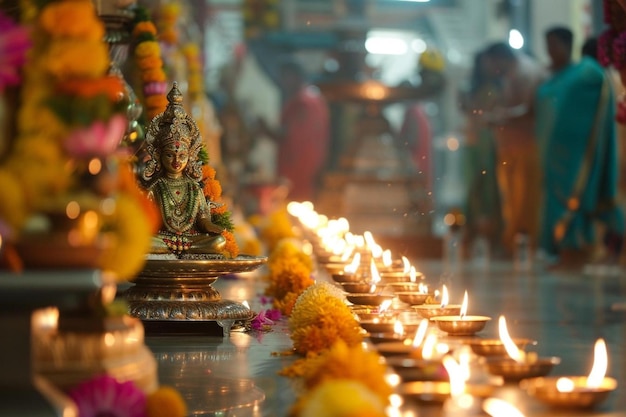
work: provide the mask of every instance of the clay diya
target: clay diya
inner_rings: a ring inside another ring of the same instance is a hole
[[[461,307],[459,315],[445,316],[436,316],[431,318],[437,325],[439,329],[447,333],[452,336],[471,336],[483,330],[487,323],[492,318],[484,316],[467,315],[468,296],[466,291],[464,295],[463,303]]]

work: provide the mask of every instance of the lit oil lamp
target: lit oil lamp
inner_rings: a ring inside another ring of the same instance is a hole
[[[377,310],[377,314],[372,315],[365,318],[360,318],[359,323],[364,330],[370,334],[394,334],[394,328],[397,318],[395,314],[389,310],[393,300],[386,300],[381,303]]]
[[[382,293],[377,291],[377,285],[380,281],[380,277],[375,262],[371,258],[370,263],[371,284],[370,285],[369,291],[361,293],[350,293],[346,295],[347,300],[355,305],[378,306],[387,300],[393,300],[394,296],[395,295]]]
[[[422,279],[424,277],[420,272],[415,272],[412,280],[410,272],[411,270],[411,265],[408,259],[404,255],[402,258],[402,264],[397,267],[393,267],[382,271],[381,274],[382,281],[386,283],[403,282],[417,282],[418,279]]]
[[[428,299],[433,297],[433,294],[428,294],[428,288],[424,283],[413,284],[417,286],[417,290],[409,291],[396,291],[395,294],[401,301],[411,306],[415,306],[424,304]]]
[[[462,305],[459,314],[460,315],[432,317],[432,320],[437,324],[438,328],[452,336],[470,336],[484,329],[487,322],[491,320],[491,318],[486,316],[467,316],[468,296],[467,291],[465,291]]]
[[[570,408],[591,408],[604,401],[617,387],[617,380],[605,376],[608,365],[608,357],[606,345],[603,339],[598,339],[595,344],[594,351],[594,360],[592,368],[588,376],[546,377],[533,378],[522,382],[521,386],[531,395],[544,403],[554,407]]]
[[[482,408],[489,416],[494,417],[525,417],[523,413],[518,409],[514,406],[506,401],[496,398],[487,398],[483,403]]]
[[[444,285],[442,290],[441,303],[439,304],[427,304],[419,305],[412,308],[424,318],[432,319],[433,317],[452,316],[459,315],[461,310],[461,305],[449,305],[449,294],[446,286]]]
[[[341,270],[330,273],[334,281],[339,283],[348,282],[360,282],[364,280],[358,273],[360,267],[361,261],[361,254],[357,252],[354,255],[351,262],[348,264],[343,266]]]
[[[500,316],[499,321],[499,334],[508,355],[508,357],[500,358],[491,358],[486,362],[488,370],[491,374],[500,376],[509,381],[518,381],[527,378],[545,376],[552,370],[554,366],[560,363],[560,358],[556,357],[550,357],[540,358],[535,352],[527,353],[519,348],[511,338],[509,334],[504,316]]]

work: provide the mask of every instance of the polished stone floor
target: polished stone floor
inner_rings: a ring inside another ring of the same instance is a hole
[[[515,385],[507,385],[494,394],[511,400],[528,416],[626,416],[626,311],[618,304],[626,302],[626,273],[592,274],[580,272],[548,272],[537,268],[534,272],[517,273],[509,262],[490,264],[488,269],[461,266],[456,273],[443,275],[441,262],[415,260],[415,264],[425,274],[427,282],[433,285],[447,283],[451,289],[452,301],[460,303],[463,291],[467,289],[469,296],[469,313],[494,317],[481,336],[497,336],[497,316],[506,315],[510,332],[513,336],[532,338],[538,342],[534,349],[541,355],[558,356],[563,362],[553,370],[552,375],[586,375],[591,367],[594,341],[601,336],[606,340],[609,354],[609,375],[617,379],[620,387],[601,406],[592,411],[559,411],[545,407],[529,397]],[[147,336],[147,343],[158,359],[160,383],[177,386],[187,400],[191,415],[222,416],[285,416],[297,393],[297,383],[275,373],[292,361],[293,357],[273,355],[292,347],[284,323],[276,326],[272,332],[260,334],[234,333],[225,338],[205,335]],[[240,301],[247,300],[256,311],[260,308],[258,295],[262,292],[262,284],[252,276],[236,279],[221,279],[215,284],[225,298]],[[440,407],[406,406],[407,416],[444,416]],[[323,273],[318,279],[329,279]]]

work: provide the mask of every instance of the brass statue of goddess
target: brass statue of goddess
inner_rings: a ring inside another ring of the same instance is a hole
[[[202,162],[198,157],[203,145],[199,130],[195,122],[185,111],[182,105],[183,98],[174,81],[171,91],[167,94],[168,104],[166,110],[151,121],[146,134],[146,149],[150,157],[145,166],[142,175],[149,198],[155,202],[160,210],[163,222],[161,228],[153,239],[151,253],[158,254],[173,253],[180,257],[184,254],[221,254],[226,242],[221,233],[223,229],[211,221],[211,202],[207,202],[200,184],[202,177]]]

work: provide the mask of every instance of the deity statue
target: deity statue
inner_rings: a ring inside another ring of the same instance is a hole
[[[198,157],[203,145],[199,130],[195,122],[185,111],[182,105],[183,97],[174,81],[171,91],[166,95],[169,102],[165,111],[154,117],[149,126],[145,138],[146,150],[150,157],[145,166],[142,175],[149,198],[157,204],[161,212],[163,223],[161,228],[153,239],[151,253],[156,254],[173,253],[180,257],[184,254],[221,254],[226,242],[221,233],[223,229],[211,221],[211,208],[215,203],[206,201],[201,184],[202,178],[202,162]]]

